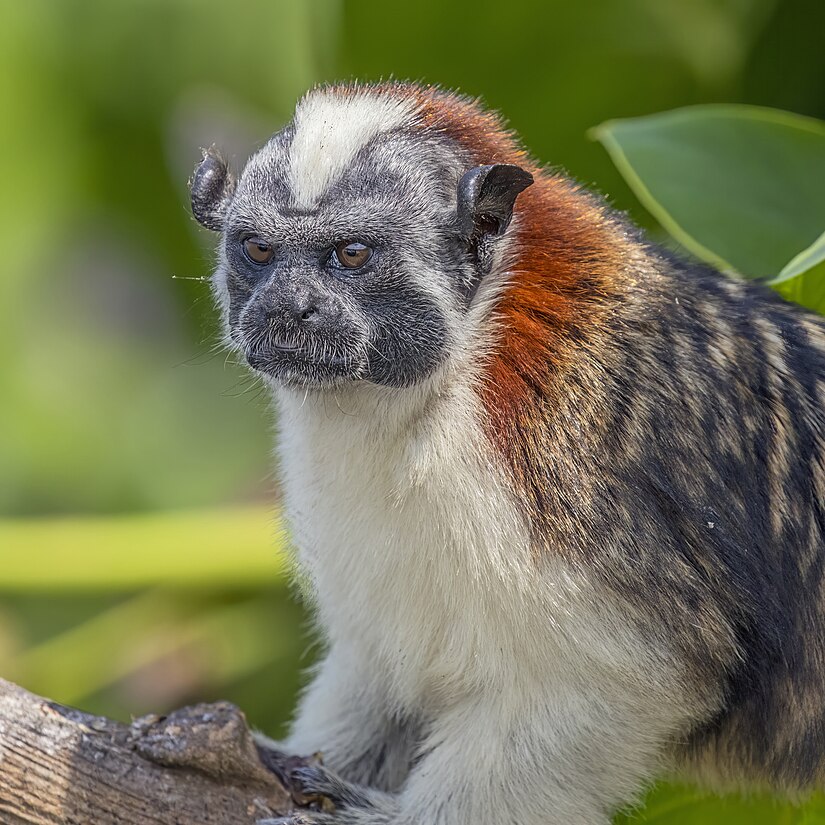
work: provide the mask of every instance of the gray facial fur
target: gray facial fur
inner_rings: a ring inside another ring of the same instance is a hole
[[[408,386],[426,376],[442,362],[449,348],[452,318],[462,310],[456,274],[471,266],[455,232],[455,167],[444,163],[423,168],[403,160],[415,158],[415,151],[403,134],[385,136],[363,149],[346,173],[330,187],[312,210],[295,209],[285,173],[290,136],[289,128],[272,139],[245,167],[226,218],[223,245],[223,274],[228,294],[229,332],[253,366],[288,384],[329,384],[357,378],[388,386]],[[361,242],[374,250],[371,260],[361,270],[350,271],[334,267],[334,246],[342,242]],[[252,233],[276,247],[272,264],[257,266],[246,260],[240,244]],[[307,297],[327,308],[321,323],[312,325],[296,322],[288,308]],[[282,352],[274,344],[282,340],[302,348],[297,352]]]
[[[215,153],[207,153],[193,180],[193,210],[204,226],[223,229],[220,264],[214,280],[231,340],[253,368],[287,385],[324,387],[359,380],[392,387],[407,387],[426,378],[449,356],[464,314],[489,261],[488,234],[499,235],[506,228],[516,195],[529,183],[530,175],[522,172],[509,191],[494,189],[498,169],[519,171],[517,167],[483,167],[483,173],[473,169],[461,148],[433,135],[423,140],[419,131],[403,127],[379,134],[363,145],[312,206],[299,205],[290,179],[290,154],[296,130],[292,124],[277,134],[248,162],[236,185]],[[362,243],[374,250],[371,259],[359,270],[347,270],[335,265],[334,246],[350,242]],[[255,264],[244,254],[242,242],[253,235],[272,245],[276,253],[268,264]],[[489,225],[490,201],[498,198],[502,220]],[[476,204],[485,210],[485,220],[474,225]],[[484,193],[478,181],[487,178],[493,182]],[[226,191],[217,184],[226,179]]]

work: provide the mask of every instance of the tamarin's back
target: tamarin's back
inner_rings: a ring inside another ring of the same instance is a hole
[[[652,245],[603,202],[533,161],[494,115],[461,96],[411,84],[317,88],[299,103],[294,119],[251,159],[236,183],[215,151],[207,152],[192,181],[193,211],[202,224],[224,233],[214,285],[230,339],[273,392],[279,408],[279,455],[287,516],[329,649],[304,697],[286,747],[294,753],[324,752],[326,766],[307,769],[295,780],[305,792],[329,796],[337,808],[305,816],[324,825],[603,825],[653,779],[674,769],[719,784],[763,784],[794,791],[825,785],[825,321],[758,287],[682,262]]]
[[[703,266],[688,264],[649,243],[607,211],[603,221],[589,225],[594,237],[613,235],[624,249],[625,263],[594,283],[578,279],[564,298],[578,311],[542,314],[543,298],[559,301],[554,281],[536,277],[523,289],[529,300],[507,308],[515,318],[525,317],[524,350],[493,354],[493,370],[501,374],[488,388],[491,436],[506,457],[537,543],[586,567],[638,611],[642,627],[678,646],[701,683],[722,682],[724,694],[721,710],[694,730],[677,755],[707,781],[749,780],[797,787],[825,782],[825,319],[783,300],[768,287],[730,278]],[[565,328],[558,349],[543,352],[539,368],[530,361],[538,340],[552,341],[559,326]],[[514,341],[517,322],[503,334]]]
[[[825,777],[825,369],[825,319],[787,303],[765,287],[725,278],[710,270],[664,258],[664,277],[646,280],[626,317],[616,318],[614,345],[608,358],[600,471],[609,479],[610,501],[600,500],[591,546],[606,554],[597,565],[607,581],[644,610],[655,610],[699,671],[724,673],[725,710],[695,731],[685,752],[701,766],[712,759],[723,771],[735,759],[756,779],[790,783],[822,782]],[[632,534],[636,550],[617,558],[610,544],[626,542]]]

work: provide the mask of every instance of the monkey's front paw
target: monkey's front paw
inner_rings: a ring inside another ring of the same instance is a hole
[[[267,769],[276,775],[281,783],[287,788],[291,788],[292,784],[291,776],[293,771],[301,767],[307,767],[313,765],[317,756],[307,757],[294,755],[267,747],[263,747],[256,742],[259,759]]]
[[[333,772],[320,764],[304,764],[294,766],[289,775],[289,786],[297,805],[316,804],[323,810],[334,808],[357,807],[368,807],[372,806],[376,792],[342,779]]]
[[[302,809],[280,819],[265,820],[264,825],[387,825],[395,820],[397,804],[395,796],[344,780],[332,771],[320,764],[303,765],[292,768],[288,783],[294,802]]]
[[[286,816],[257,820],[256,825],[334,825],[334,818],[326,814],[321,814],[306,812],[294,812]]]

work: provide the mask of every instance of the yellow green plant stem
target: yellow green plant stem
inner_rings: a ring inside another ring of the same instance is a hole
[[[69,517],[0,520],[0,591],[103,590],[135,589],[156,585],[199,587],[209,585],[229,586],[259,585],[280,580],[284,570],[283,546],[285,542],[281,520],[266,507],[239,507],[228,509],[199,510],[105,517]]]

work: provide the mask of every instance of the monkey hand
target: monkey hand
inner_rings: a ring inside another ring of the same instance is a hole
[[[319,763],[311,764],[305,763],[291,766],[287,783],[298,809],[287,816],[271,819],[259,820],[258,825],[385,825],[389,825],[397,819],[397,804],[395,796],[346,781]]]
[[[285,788],[292,790],[291,774],[300,767],[307,767],[321,762],[321,754],[314,754],[309,757],[300,756],[292,754],[279,748],[276,743],[260,734],[254,733],[254,737],[259,759],[264,766],[275,775]]]

